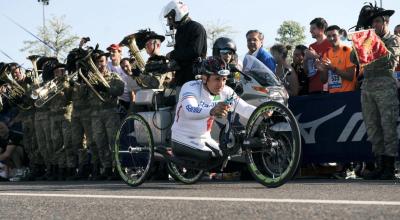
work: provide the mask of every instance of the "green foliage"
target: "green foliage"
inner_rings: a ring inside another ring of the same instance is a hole
[[[304,44],[306,36],[305,35],[305,27],[301,26],[299,22],[293,21],[284,21],[280,26],[277,32],[278,36],[278,37],[274,39],[279,43],[283,44],[284,45],[290,45],[293,47],[300,44]]]
[[[220,37],[229,37],[229,35],[236,33],[232,26],[224,24],[219,21],[215,22],[207,22],[205,26],[209,47],[210,48],[212,49],[212,47],[216,39],[217,39]]]
[[[63,57],[74,47],[77,45],[79,37],[75,35],[71,35],[70,32],[71,26],[64,22],[65,16],[57,17],[53,16],[50,20],[47,21],[46,27],[39,27],[38,30],[37,36],[49,45],[53,50],[38,40],[27,40],[23,42],[25,46],[21,51],[26,51],[30,54],[45,56],[53,56],[58,58]]]

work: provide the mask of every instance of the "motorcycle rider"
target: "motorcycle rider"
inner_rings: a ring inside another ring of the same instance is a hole
[[[168,25],[171,28],[176,29],[176,33],[175,38],[176,42],[173,51],[172,51],[166,55],[167,59],[175,60],[180,67],[180,70],[177,70],[175,74],[175,81],[177,86],[179,87],[188,81],[195,79],[195,75],[193,73],[193,64],[200,57],[205,58],[207,51],[207,37],[205,29],[200,23],[192,20],[189,16],[189,11],[187,5],[180,1],[175,0],[168,3],[164,8],[162,12],[163,17],[167,19]],[[177,87],[177,93],[179,90]]]
[[[232,39],[225,37],[221,37],[217,39],[216,39],[213,45],[213,56],[221,56],[222,59],[228,64],[238,64],[238,56],[236,53],[237,48],[235,43]]]
[[[241,73],[237,72],[242,70],[242,63],[239,61],[238,56],[236,53],[237,48],[235,43],[232,39],[225,37],[221,37],[217,39],[216,39],[213,45],[213,50],[212,52],[213,56],[217,57],[218,56],[224,60],[229,66],[232,74],[229,75],[228,78],[226,85],[230,86],[232,88],[237,88],[237,83],[240,79],[240,74]]]

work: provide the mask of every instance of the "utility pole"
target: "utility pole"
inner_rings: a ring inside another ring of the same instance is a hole
[[[39,3],[42,3],[43,9],[43,28],[45,31],[45,6],[50,4],[49,3],[50,0],[38,0]]]

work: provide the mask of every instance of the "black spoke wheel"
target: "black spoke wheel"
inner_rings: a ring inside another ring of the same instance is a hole
[[[177,165],[173,163],[169,162],[167,165],[167,168],[169,173],[174,180],[185,184],[193,184],[200,180],[204,173],[204,170],[200,170],[191,168],[185,168]]]
[[[125,118],[116,135],[116,140],[115,144],[114,155],[118,172],[124,182],[131,186],[137,186],[143,183],[147,178],[150,172],[150,169],[153,162],[154,154],[154,146],[152,134],[149,126],[143,117],[137,114],[133,114]]]
[[[292,178],[296,171],[300,160],[301,150],[301,137],[297,121],[290,110],[285,106],[279,103],[271,101],[262,104],[253,112],[246,126],[246,139],[257,140],[257,146],[251,146],[245,147],[246,159],[248,166],[250,172],[258,182],[268,187],[278,187],[284,184]]]
[[[274,176],[280,176],[283,169],[287,168],[289,166],[293,147],[291,142],[288,136],[282,132],[283,133],[273,134],[272,136],[279,146],[279,147],[275,148],[273,152],[265,152],[261,154],[262,158],[262,161],[266,171],[267,171],[269,175]]]

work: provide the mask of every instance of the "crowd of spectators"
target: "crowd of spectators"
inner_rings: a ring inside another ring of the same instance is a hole
[[[346,32],[340,27],[334,24],[330,24],[323,18],[317,17],[310,22],[310,32],[315,41],[308,46],[304,45],[289,45],[275,44],[270,48],[265,48],[264,43],[265,37],[260,30],[249,30],[245,35],[247,42],[248,54],[254,56],[267,66],[283,83],[290,96],[297,96],[328,93],[351,92],[358,88],[363,75],[363,69],[358,68],[350,59],[352,48],[346,45]],[[0,125],[0,179],[16,181],[24,179],[36,179],[28,176],[29,170],[29,160],[23,147],[23,134],[15,126],[19,121],[18,117],[9,116],[7,105],[4,105],[2,115],[8,115],[1,118]],[[112,44],[107,49],[110,55],[110,61],[106,64],[109,71],[117,73],[123,81],[125,86],[123,94],[118,97],[120,112],[124,112],[123,117],[135,101],[135,92],[141,88],[134,79],[129,58],[121,58],[122,48],[117,44]],[[160,46],[164,38],[156,35],[144,46],[151,59],[160,57]],[[234,47],[219,51],[226,62],[237,62],[236,45],[228,38],[219,38],[222,43],[232,43]],[[176,50],[167,56],[176,59],[184,59],[185,51]],[[400,64],[392,77],[400,79]],[[400,37],[400,24],[394,28],[394,34]],[[161,81],[163,87],[163,82],[171,80],[172,75],[166,75]],[[183,83],[184,74],[180,74],[178,85]],[[189,67],[178,70],[182,71],[188,71]],[[205,49],[204,45],[200,49],[203,54]],[[178,36],[183,39],[185,32]],[[57,179],[64,180],[62,176]],[[40,172],[35,174],[45,174]]]

